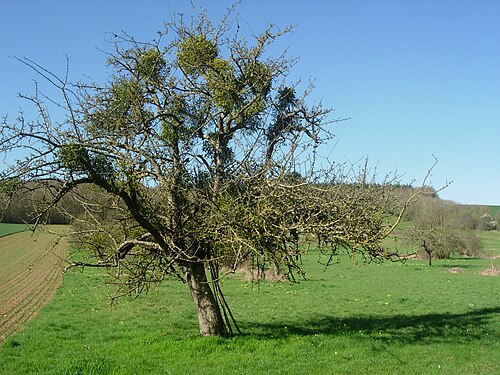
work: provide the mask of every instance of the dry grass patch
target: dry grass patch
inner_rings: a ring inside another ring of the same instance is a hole
[[[453,267],[447,270],[447,271],[451,273],[461,273],[465,271],[463,268],[457,267]]]
[[[481,275],[490,276],[499,276],[500,274],[500,265],[490,264],[492,265],[480,273]]]

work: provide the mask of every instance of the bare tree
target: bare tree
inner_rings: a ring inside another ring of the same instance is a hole
[[[9,153],[22,149],[27,156],[2,172],[3,184],[14,182],[15,191],[25,190],[27,182],[45,187],[51,196],[33,212],[34,223],[42,222],[47,211],[61,205],[62,198],[70,195],[85,210],[72,218],[83,248],[90,255],[85,261],[73,262],[72,266],[95,266],[113,268],[117,284],[122,292],[138,292],[172,274],[186,282],[197,307],[201,335],[229,335],[236,326],[219,283],[225,272],[231,272],[243,261],[254,259],[253,265],[265,270],[269,265],[279,265],[290,278],[302,273],[300,258],[313,237],[328,260],[343,249],[370,259],[398,257],[381,247],[380,241],[391,233],[401,216],[391,226],[386,218],[394,217],[395,207],[387,184],[371,184],[354,177],[355,184],[338,169],[329,166],[321,171],[316,164],[316,146],[332,137],[328,125],[340,120],[330,118],[330,111],[319,104],[307,105],[307,99],[312,86],[299,93],[300,84],[286,82],[293,62],[283,55],[268,57],[267,47],[290,29],[280,30],[270,26],[262,33],[246,40],[229,14],[216,26],[202,14],[189,24],[180,18],[169,23],[154,41],[142,43],[127,35],[116,36],[115,50],[107,56],[114,73],[105,84],[68,82],[67,76],[61,78],[29,59],[20,60],[58,90],[61,97],[47,97],[37,88],[33,96],[23,96],[37,108],[39,116],[31,122],[21,114],[16,122],[4,119],[0,136],[0,152]],[[49,116],[49,106],[55,109],[56,117]]]

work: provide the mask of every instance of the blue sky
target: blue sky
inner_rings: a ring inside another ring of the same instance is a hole
[[[288,56],[300,58],[293,71],[294,77],[315,81],[316,89],[312,98],[335,110],[332,117],[349,117],[350,120],[334,126],[335,140],[322,148],[336,162],[356,162],[367,156],[381,174],[397,171],[405,182],[421,182],[436,156],[439,162],[432,174],[431,182],[437,188],[449,181],[454,181],[440,196],[460,203],[500,205],[500,22],[500,0],[421,0],[417,1],[339,0],[312,1],[276,0],[243,0],[237,10],[239,23],[245,32],[260,32],[269,22],[281,26],[296,25],[294,32],[280,40],[276,47],[288,50]],[[192,7],[206,8],[212,19],[219,19],[231,1],[90,0],[82,1],[27,0],[13,1],[1,0],[0,5],[0,115],[15,116],[19,108],[28,106],[16,97],[17,92],[32,93],[34,74],[12,57],[28,57],[57,73],[64,74],[67,54],[70,58],[70,77],[77,80],[89,75],[99,81],[106,78],[105,57],[100,50],[111,51],[111,34],[124,31],[142,40],[152,39],[172,13],[181,12],[188,16],[195,13]]]

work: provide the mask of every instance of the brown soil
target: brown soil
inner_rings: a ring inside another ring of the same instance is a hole
[[[45,232],[34,235],[29,232],[23,232],[0,238],[0,343],[9,335],[17,330],[27,321],[37,315],[41,308],[51,300],[62,281],[62,271],[63,261],[67,255],[68,245],[66,240],[56,235]]]

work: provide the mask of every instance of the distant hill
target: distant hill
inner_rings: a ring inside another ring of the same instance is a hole
[[[489,210],[491,215],[494,216],[495,216],[498,211],[500,211],[500,206],[492,205],[471,205],[465,204],[467,205],[461,205],[467,207],[484,209],[483,213],[484,211],[485,213],[487,209]]]

